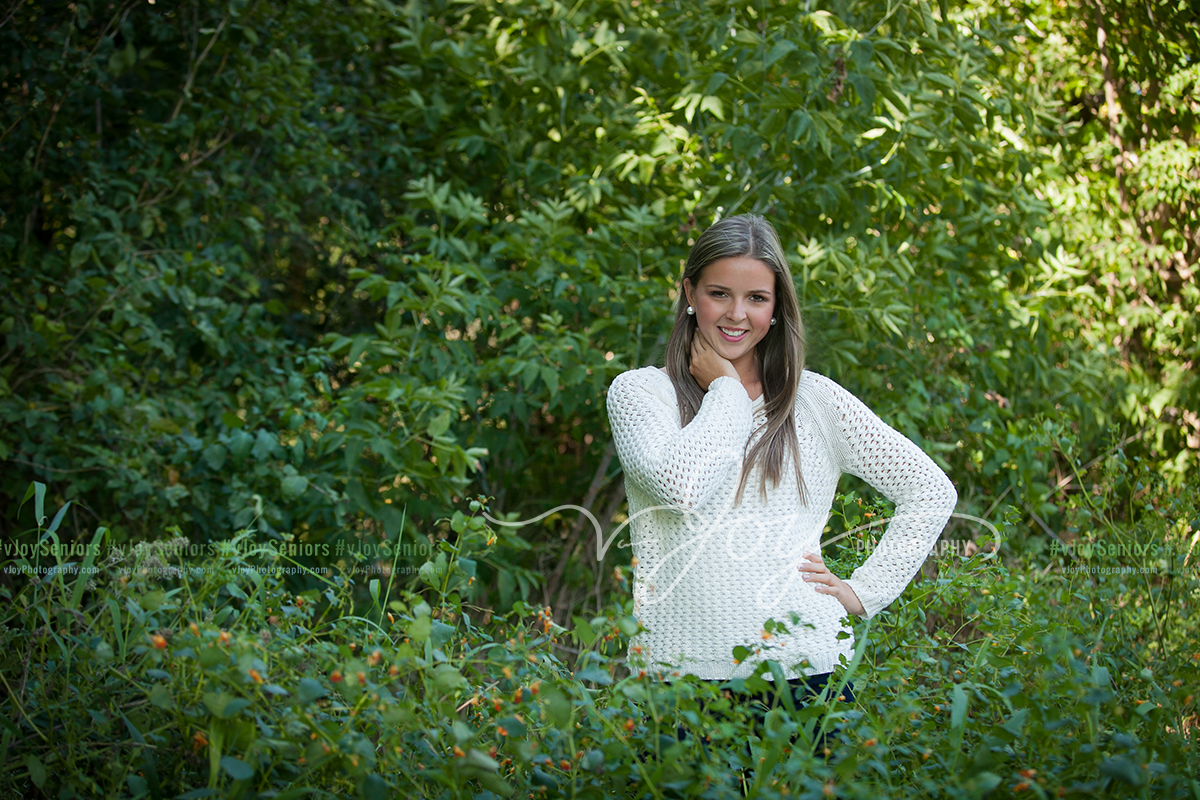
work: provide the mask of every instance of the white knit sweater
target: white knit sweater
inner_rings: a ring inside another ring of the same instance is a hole
[[[840,475],[845,472],[861,477],[896,504],[896,513],[871,556],[847,580],[870,617],[899,597],[933,547],[958,499],[952,483],[927,455],[834,381],[807,370],[801,376],[794,417],[809,505],[800,505],[791,459],[784,458],[784,474],[778,486],[767,483],[767,502],[759,494],[759,468],[751,470],[740,507],[733,506],[746,444],[766,420],[763,398],[752,401],[738,379],[722,376],[712,382],[693,421],[682,428],[673,384],[665,372],[654,366],[624,372],[611,383],[606,403],[627,489],[634,566],[634,609],[646,630],[631,642],[629,658],[631,665],[718,680],[747,676],[762,658],[779,660],[788,678],[828,672],[853,651],[853,636],[838,640],[847,612],[834,596],[818,593],[797,569],[805,552],[818,552]],[[791,633],[764,638],[764,622],[772,618],[787,625]],[[763,653],[736,665],[732,651],[738,644]],[[791,613],[799,614],[800,624],[792,624]]]

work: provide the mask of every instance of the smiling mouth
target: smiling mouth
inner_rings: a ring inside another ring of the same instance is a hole
[[[718,330],[728,339],[733,340],[739,340],[745,336],[748,332],[747,330],[737,329],[731,329],[718,326]]]

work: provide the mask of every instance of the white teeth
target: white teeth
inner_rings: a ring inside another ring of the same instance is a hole
[[[733,330],[725,328],[719,326],[719,330],[731,337],[739,337],[747,332],[743,330]]]

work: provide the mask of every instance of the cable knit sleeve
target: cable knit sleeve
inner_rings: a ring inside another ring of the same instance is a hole
[[[953,484],[940,468],[910,440],[886,424],[860,401],[834,381],[810,372],[811,394],[831,451],[843,472],[862,478],[896,505],[896,512],[874,551],[847,581],[861,602],[868,617],[876,615],[899,596],[923,563],[956,506],[957,494]]]
[[[719,377],[711,383],[698,412],[685,428],[680,426],[680,415],[669,378],[653,366],[623,373],[614,380],[607,393],[607,407],[616,450],[627,478],[659,503],[693,509],[702,507],[727,477],[730,469],[741,466],[743,448],[750,435],[753,417],[750,399],[740,381],[728,376]]]

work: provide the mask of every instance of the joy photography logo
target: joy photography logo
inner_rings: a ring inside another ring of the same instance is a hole
[[[1065,574],[1117,575],[1128,574],[1159,574],[1159,564],[1146,561],[1169,558],[1171,548],[1161,543],[1153,542],[1131,542],[1081,541],[1063,542],[1054,537],[1049,544],[1049,554],[1052,559],[1061,556],[1067,556],[1071,562],[1062,567]]]
[[[590,510],[580,505],[564,504],[553,508],[535,517],[517,521],[497,519],[483,510],[482,515],[492,524],[514,528],[532,524],[561,511],[576,511],[590,522],[595,532],[597,561],[601,562],[620,533],[642,516],[665,511],[684,515],[690,536],[674,546],[639,579],[645,582],[653,581],[660,573],[671,578],[669,583],[643,601],[643,605],[654,605],[667,599],[686,576],[702,550],[710,546],[723,546],[727,557],[734,562],[750,559],[768,546],[769,532],[756,527],[736,511],[723,510],[708,516],[676,504],[655,505],[641,510],[618,525],[606,537],[598,520]],[[778,537],[771,545],[769,556],[780,565],[777,573],[768,577],[758,589],[756,604],[763,609],[774,608],[799,576],[796,566],[808,552],[816,552],[843,539],[901,518],[912,521],[933,517],[942,519],[945,512],[924,512],[907,509],[893,517],[882,517],[823,540],[804,529],[812,530],[811,520],[800,513],[785,521],[782,527],[795,533],[789,537]],[[871,537],[855,538],[855,550],[872,554],[916,555],[919,560],[952,552],[964,558],[978,555],[980,561],[996,559],[1002,544],[1002,535],[995,525],[981,517],[953,511],[949,517],[979,524],[991,534],[991,540],[982,548],[966,540],[943,540],[914,554],[919,546],[910,541]],[[623,541],[616,546],[623,548],[631,546],[631,542]],[[823,519],[817,530],[825,529]]]

